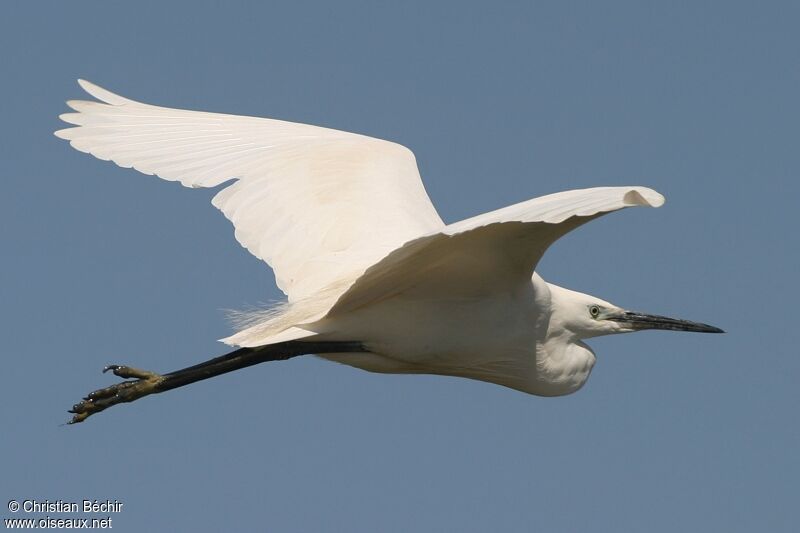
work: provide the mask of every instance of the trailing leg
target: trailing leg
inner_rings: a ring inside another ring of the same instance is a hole
[[[109,365],[102,372],[112,371],[116,375],[128,380],[90,393],[69,411],[74,414],[69,424],[81,423],[90,416],[117,404],[131,402],[152,394],[163,392],[199,381],[265,362],[290,359],[297,356],[309,354],[362,352],[366,351],[361,342],[349,342],[339,341],[319,342],[290,341],[276,344],[253,348],[241,348],[222,356],[211,359],[202,363],[163,375],[126,366]]]

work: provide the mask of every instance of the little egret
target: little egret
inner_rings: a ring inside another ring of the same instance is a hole
[[[71,410],[73,424],[109,407],[262,362],[312,354],[369,371],[385,373],[422,373],[464,377],[495,383],[534,395],[553,396],[574,393],[587,381],[596,357],[584,340],[595,336],[651,329],[722,333],[721,329],[705,324],[628,311],[601,299],[547,283],[533,270],[548,247],[564,234],[604,214],[631,206],[661,207],[665,199],[653,189],[636,186],[591,188],[548,195],[447,225],[440,218],[425,191],[412,152],[401,145],[356,134],[278,120],[164,108],[127,99],[81,79],[78,84],[98,101],[68,101],[74,111],[59,118],[75,126],[54,133],[78,150],[189,187],[215,187],[234,179],[211,200],[233,224],[238,242],[273,268],[278,285],[288,297],[288,302],[244,316],[238,332],[222,341],[237,348],[234,352],[166,375],[113,364],[105,369],[127,380],[89,394]]]

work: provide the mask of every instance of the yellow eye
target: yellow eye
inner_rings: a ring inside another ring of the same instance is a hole
[[[590,314],[593,318],[597,318],[600,312],[600,308],[596,305],[593,305],[589,307]]]

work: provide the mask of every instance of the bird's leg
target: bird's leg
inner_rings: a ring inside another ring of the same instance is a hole
[[[358,342],[333,341],[321,342],[288,341],[276,344],[253,348],[242,348],[193,366],[162,375],[152,372],[122,365],[109,365],[102,372],[112,371],[116,375],[128,380],[92,392],[70,410],[73,416],[69,424],[80,423],[90,416],[120,403],[132,402],[148,395],[163,392],[199,381],[268,361],[284,360],[304,354],[363,352],[367,350]]]

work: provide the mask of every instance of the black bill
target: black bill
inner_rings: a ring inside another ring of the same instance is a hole
[[[641,313],[627,311],[620,313],[616,313],[605,318],[619,323],[627,325],[633,329],[638,330],[652,329],[682,331],[712,333],[725,333],[722,329],[706,324],[656,315],[645,314]]]

